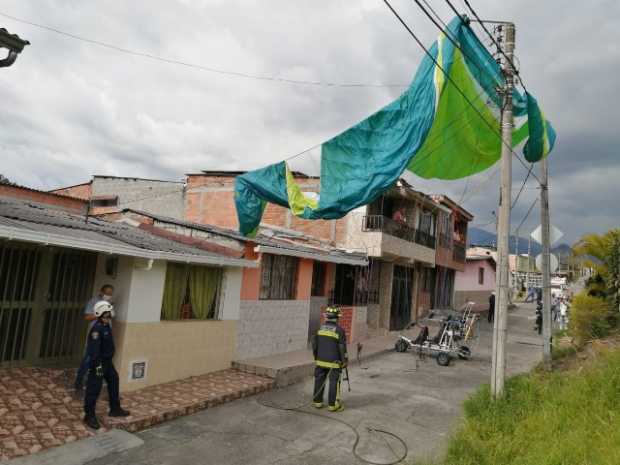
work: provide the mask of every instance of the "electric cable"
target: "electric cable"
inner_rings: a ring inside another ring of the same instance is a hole
[[[479,23],[482,28],[498,49],[499,53],[506,59],[514,71],[514,72],[526,93],[527,89],[524,82],[520,75],[519,70],[515,65],[513,59],[509,58],[501,46],[486,27],[481,19],[468,0],[463,0],[465,4],[470,11],[474,16]],[[454,9],[450,1],[451,0],[445,0],[450,6]]]
[[[355,83],[343,83],[328,81],[314,81],[284,78],[265,75],[260,75],[236,71],[227,70],[183,61],[164,57],[149,53],[134,50],[98,40],[85,37],[64,31],[60,29],[20,18],[1,12],[0,16],[25,24],[64,36],[69,38],[130,55],[187,67],[203,71],[235,77],[265,81],[270,81],[291,84],[322,87],[347,88],[406,88],[409,84]]]
[[[526,185],[526,183],[530,176],[532,172],[533,166],[533,164],[532,164],[522,184],[520,189],[511,206],[511,209],[515,209],[514,208],[518,201]]]
[[[458,86],[454,80],[439,63],[417,36],[393,7],[388,0],[383,0],[383,1],[393,14],[421,48],[424,52],[444,75],[448,81],[452,84],[459,93],[478,115],[483,121],[499,139],[502,144],[507,147],[512,154],[516,157],[518,161],[528,168],[526,164],[521,159],[518,154],[514,151],[509,143],[505,141],[502,137],[491,124],[473,104],[469,98],[465,94],[462,89]],[[541,182],[537,176],[533,175],[534,178]]]
[[[335,422],[347,427],[351,430],[355,437],[354,441],[351,447],[351,452],[354,457],[360,461],[372,465],[396,465],[405,460],[409,452],[406,442],[400,437],[392,432],[376,428],[366,427],[367,431],[371,433],[374,432],[389,436],[397,440],[403,447],[404,453],[400,456],[394,453],[393,448],[387,444],[397,458],[393,461],[387,462],[378,462],[367,459],[361,456],[357,451],[360,444],[361,438],[360,434],[355,426],[350,423],[338,418],[321,414],[317,412],[305,410],[304,407],[310,402],[304,401],[290,407],[288,407],[264,401],[264,394],[255,400],[258,404],[267,408],[289,412],[293,412],[305,414],[311,416],[317,417]],[[324,389],[329,378],[328,373],[321,389]]]
[[[539,200],[539,198],[536,198],[528,210],[526,214],[519,225],[516,229],[517,230],[521,230],[521,228],[529,216],[533,208]]]

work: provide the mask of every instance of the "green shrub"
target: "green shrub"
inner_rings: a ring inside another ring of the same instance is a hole
[[[492,402],[488,386],[483,386],[464,405],[465,418],[450,440],[445,457],[439,463],[445,465],[620,465],[620,403],[617,396],[620,391],[620,350],[595,359],[583,369],[566,372],[541,373],[536,372],[511,378],[506,383],[505,398]]]
[[[608,334],[610,329],[610,306],[605,300],[582,293],[574,297],[570,310],[569,327],[569,333],[573,338],[576,344],[580,346],[593,339],[600,338]]]

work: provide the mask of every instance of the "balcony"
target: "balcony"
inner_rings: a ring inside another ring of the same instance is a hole
[[[466,249],[465,245],[457,243],[454,243],[453,248],[453,260],[457,262],[464,263],[465,263],[466,259]]]
[[[362,227],[362,231],[367,232],[381,232],[396,237],[405,241],[418,244],[435,250],[435,236],[423,231],[414,229],[407,225],[400,223],[382,215],[369,215],[363,217]]]

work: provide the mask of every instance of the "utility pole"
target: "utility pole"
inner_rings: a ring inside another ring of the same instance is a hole
[[[491,392],[494,398],[498,398],[503,395],[505,378],[506,360],[505,350],[507,327],[507,317],[509,294],[509,240],[511,205],[512,169],[512,149],[511,145],[513,128],[512,95],[514,84],[514,70],[512,65],[515,42],[515,26],[511,23],[506,23],[501,25],[503,49],[505,54],[502,58],[501,64],[505,80],[505,86],[501,89],[502,97],[501,128],[501,180],[498,231],[498,248],[497,253],[498,259],[496,289],[496,296],[497,302],[493,333],[493,345],[491,379]]]
[[[551,336],[551,298],[550,275],[550,220],[548,194],[548,162],[546,157],[540,161],[541,173],[540,171],[541,179],[540,197],[541,205],[541,223],[542,229],[541,233],[542,245],[542,279],[543,301],[543,326],[542,330],[543,338],[543,363],[546,369],[550,369],[552,357]]]

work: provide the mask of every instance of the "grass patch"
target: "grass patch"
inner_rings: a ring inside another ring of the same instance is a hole
[[[582,368],[566,371],[548,373],[537,371],[508,379],[505,398],[496,402],[492,402],[488,385],[481,388],[464,404],[465,417],[461,426],[451,439],[442,465],[620,465],[620,349],[599,354]]]

